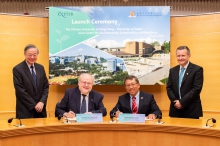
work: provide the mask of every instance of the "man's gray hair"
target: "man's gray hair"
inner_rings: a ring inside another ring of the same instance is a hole
[[[95,80],[93,76],[89,73],[84,73],[80,74],[80,75],[78,79],[79,82],[84,75],[88,75],[92,77],[92,81],[93,83],[91,84],[94,84],[94,80]]]
[[[39,52],[38,48],[34,45],[32,44],[28,44],[24,49],[24,53],[26,53],[29,49],[34,48],[36,48],[37,50],[37,54],[39,54]]]
[[[186,49],[187,50],[187,54],[190,55],[190,49],[186,46],[180,46],[176,49],[176,53],[178,50],[182,50]]]

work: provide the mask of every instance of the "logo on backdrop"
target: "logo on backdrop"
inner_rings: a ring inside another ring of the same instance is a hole
[[[71,12],[64,12],[58,11],[58,16],[60,16],[64,18],[68,17],[69,16],[73,16],[73,13]]]
[[[134,11],[130,11],[130,13],[129,17],[136,17],[135,14],[135,12]]]

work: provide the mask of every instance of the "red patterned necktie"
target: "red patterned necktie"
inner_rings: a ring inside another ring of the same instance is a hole
[[[132,114],[137,114],[137,110],[136,97],[132,97]]]

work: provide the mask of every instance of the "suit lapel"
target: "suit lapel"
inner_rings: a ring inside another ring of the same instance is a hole
[[[81,99],[81,91],[80,93],[78,86],[76,90],[76,91],[73,96],[75,97],[75,100],[77,108],[77,112],[80,113]]]
[[[129,113],[133,113],[132,112],[130,101],[131,100],[130,97],[131,99],[129,92],[126,97],[125,103],[126,105],[124,106],[128,107],[129,111]]]
[[[88,104],[88,111],[92,111],[93,109],[94,97],[92,92],[89,93]]]
[[[141,111],[141,108],[144,102],[144,98],[142,92],[140,90],[139,97],[139,101],[138,113],[141,113],[139,111]]]
[[[190,73],[191,73],[192,69],[192,64],[190,62],[184,74],[183,81],[182,79],[182,84],[180,85],[184,84],[185,81]]]
[[[37,78],[37,89],[39,89],[40,78],[41,76],[39,69],[39,66],[37,64],[33,64],[35,65],[35,69]]]
[[[178,90],[179,82],[179,76],[180,66],[179,65],[175,68],[174,73],[175,78],[174,76],[174,78],[176,82],[175,81],[176,85],[173,86],[177,87]]]

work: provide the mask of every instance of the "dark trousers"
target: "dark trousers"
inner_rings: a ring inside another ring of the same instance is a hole
[[[44,118],[42,113],[38,113],[34,108],[34,117],[32,118]]]

